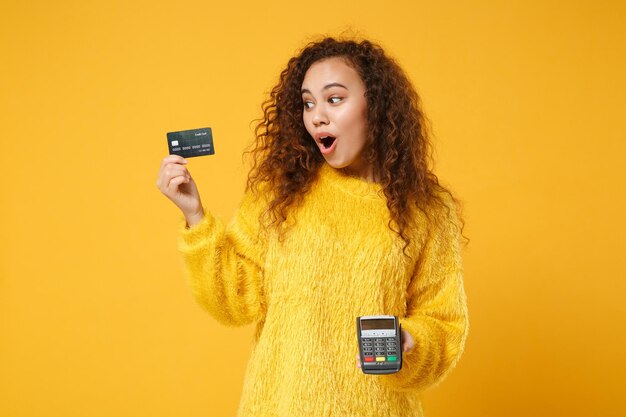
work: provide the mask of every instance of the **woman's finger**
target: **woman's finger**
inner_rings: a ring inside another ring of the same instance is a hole
[[[165,178],[170,178],[174,177],[178,175],[188,175],[189,173],[186,167],[181,165],[175,164],[171,164],[166,166],[164,170],[163,175]]]
[[[409,352],[413,349],[415,345],[414,340],[410,334],[409,332],[404,329],[402,329],[402,340],[403,338],[402,344],[402,348],[403,352]]]
[[[169,155],[162,160],[159,170],[159,174],[157,175],[160,175],[164,169],[168,164],[183,164],[181,165],[187,164],[187,161],[182,157],[178,155]]]
[[[176,176],[171,179],[168,185],[168,190],[169,188],[170,192],[174,192],[180,184],[189,182],[188,178],[184,176]]]
[[[184,182],[189,182],[191,176],[188,170],[184,166],[175,164],[168,164],[160,174],[157,180],[157,187],[162,191],[170,189],[171,181],[173,179],[182,176],[188,180]],[[164,189],[161,187],[164,186]]]

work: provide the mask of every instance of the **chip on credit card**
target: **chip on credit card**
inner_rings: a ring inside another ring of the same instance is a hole
[[[167,133],[169,152],[170,155],[175,154],[185,158],[208,155],[214,155],[214,150],[213,141],[211,128],[200,128],[198,129],[194,129]]]

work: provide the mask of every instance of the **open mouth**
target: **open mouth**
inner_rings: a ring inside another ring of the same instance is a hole
[[[325,149],[329,149],[331,147],[335,140],[335,138],[330,136],[328,136],[320,138],[320,140]]]

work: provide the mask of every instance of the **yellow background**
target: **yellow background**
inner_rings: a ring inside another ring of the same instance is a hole
[[[182,272],[182,263],[176,250],[178,209],[156,189],[157,170],[167,152],[166,131],[212,126],[217,155],[192,159],[189,165],[205,203],[217,215],[228,221],[242,194],[246,170],[240,154],[252,140],[251,120],[260,115],[260,104],[290,57],[316,34],[336,34],[349,29],[381,43],[407,71],[422,97],[436,137],[436,173],[466,202],[467,233],[472,240],[464,253],[471,328],[465,356],[446,382],[424,395],[427,417],[624,416],[626,409],[619,397],[626,373],[625,148],[626,7],[624,1],[428,1],[216,2],[93,1],[29,2],[3,0],[0,8],[1,76],[1,128],[0,175],[2,179],[0,275],[0,416],[230,416],[236,413],[253,328],[223,328],[195,304]]]

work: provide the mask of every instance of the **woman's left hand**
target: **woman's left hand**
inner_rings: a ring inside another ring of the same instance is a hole
[[[402,329],[402,349],[403,353],[407,353],[411,351],[414,347],[415,345],[414,340],[410,334],[409,332],[404,329]],[[360,358],[359,354],[357,352],[356,357],[356,364],[359,369],[361,367]]]

